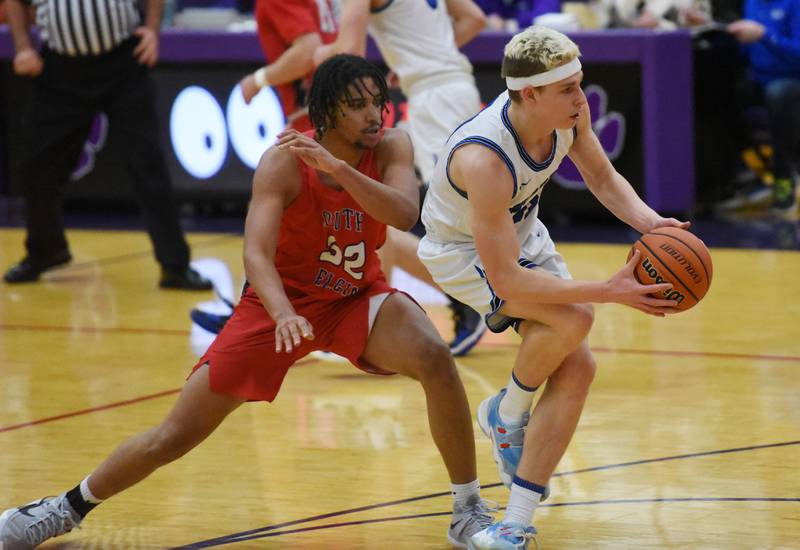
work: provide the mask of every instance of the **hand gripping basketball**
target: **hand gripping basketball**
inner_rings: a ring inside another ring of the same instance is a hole
[[[634,274],[634,270],[640,255],[637,251],[619,271],[607,281],[605,301],[618,303],[629,306],[649,314],[657,316],[663,316],[668,313],[673,313],[676,302],[656,295],[658,293],[669,292],[672,287],[671,283],[661,282],[654,284],[645,285],[637,281]]]
[[[675,311],[684,311],[696,305],[708,292],[713,274],[713,267],[710,254],[702,240],[686,230],[675,227],[659,227],[642,236],[633,246],[628,256],[629,261],[637,250],[639,253],[634,272],[637,281],[643,284],[669,282],[672,286],[671,290],[660,293],[660,297],[676,301]]]

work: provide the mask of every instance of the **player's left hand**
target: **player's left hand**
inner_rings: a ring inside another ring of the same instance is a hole
[[[306,318],[296,314],[284,316],[276,319],[275,337],[276,343],[276,353],[286,352],[291,353],[294,348],[300,347],[302,341],[301,338],[308,340],[314,340],[314,336],[313,327]]]
[[[159,49],[159,41],[157,33],[150,28],[145,26],[140,26],[133,33],[141,39],[133,52],[140,64],[150,67],[154,67],[158,59]]]
[[[743,19],[742,20],[736,21],[727,26],[727,30],[740,42],[744,44],[750,44],[758,41],[765,35],[765,26],[753,20]]]
[[[667,218],[659,217],[654,221],[645,233],[649,232],[655,229],[662,227],[676,227],[682,229],[688,229],[692,223],[688,222],[683,222],[678,220],[674,218]]]
[[[278,134],[277,146],[281,149],[287,149],[297,156],[310,167],[322,172],[328,173],[332,173],[341,166],[342,161],[334,156],[318,142],[306,135],[301,133],[294,129],[287,129]]]

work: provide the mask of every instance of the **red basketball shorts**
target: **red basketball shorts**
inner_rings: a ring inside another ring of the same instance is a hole
[[[377,294],[396,292],[385,281],[379,280],[356,296],[330,301],[321,301],[308,298],[292,299],[292,304],[297,314],[306,318],[312,325],[315,338],[311,340],[303,339],[300,346],[288,353],[275,351],[275,324],[255,294],[246,292],[223,329],[193,369],[192,373],[206,363],[210,365],[210,389],[216,393],[235,395],[251,400],[274,401],[289,367],[312,351],[322,350],[336,353],[366,372],[374,374],[391,374],[361,360],[369,335],[369,298]]]

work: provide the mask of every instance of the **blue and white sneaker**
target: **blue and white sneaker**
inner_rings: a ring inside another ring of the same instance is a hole
[[[468,542],[468,549],[473,550],[527,550],[532,540],[537,549],[538,547],[535,538],[537,531],[533,526],[526,526],[512,522],[500,521],[481,531],[471,537]]]
[[[487,398],[479,405],[477,413],[477,421],[482,431],[492,442],[493,456],[498,468],[500,479],[507,488],[511,488],[512,481],[518,467],[522,455],[525,431],[530,418],[529,412],[524,414],[519,425],[508,425],[503,422],[499,413],[499,405],[507,390],[503,388],[494,396]],[[545,501],[550,495],[550,487],[546,486],[545,491],[541,498],[541,502]]]
[[[499,393],[482,401],[478,408],[477,415],[478,424],[485,435],[492,440],[493,454],[501,480],[506,487],[510,488],[522,455],[525,431],[530,415],[527,413],[523,416],[519,425],[508,425],[503,422],[499,413],[499,405],[507,390],[503,388]]]
[[[460,302],[449,296],[450,302],[448,306],[451,310],[454,323],[454,338],[449,344],[451,352],[454,357],[458,357],[466,355],[478,342],[486,331],[487,327],[480,314],[467,305]]]

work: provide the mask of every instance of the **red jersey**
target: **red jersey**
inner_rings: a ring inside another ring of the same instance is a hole
[[[290,366],[314,350],[330,351],[348,359],[360,369],[373,374],[393,374],[363,359],[370,332],[370,297],[395,291],[385,280],[376,251],[385,241],[386,225],[374,219],[344,190],[333,189],[321,181],[318,173],[298,159],[301,181],[301,191],[292,203],[283,211],[275,262],[282,284],[295,312],[309,321],[314,329],[314,339],[303,341],[289,353],[276,353],[275,322],[269,315],[252,287],[248,285],[228,322],[193,370],[209,363],[210,386],[213,392],[240,396],[250,400],[273,401]],[[357,167],[363,174],[380,181],[374,150],[366,150]]]
[[[283,211],[275,263],[288,297],[292,300],[308,297],[316,301],[339,299],[355,295],[379,280],[385,280],[376,250],[386,241],[386,225],[370,216],[347,191],[334,189],[322,182],[317,171],[298,159],[301,176],[301,191],[294,201]],[[368,149],[364,153],[357,167],[358,171],[380,182],[374,150]]]
[[[259,39],[265,56],[268,62],[273,62],[281,56],[300,35],[318,32],[324,45],[335,41],[338,30],[338,2],[334,0],[257,0],[255,10]],[[287,118],[304,107],[311,78],[310,72],[303,79],[275,87],[281,102],[284,114]],[[312,127],[306,115],[292,122],[291,126],[302,132]]]

